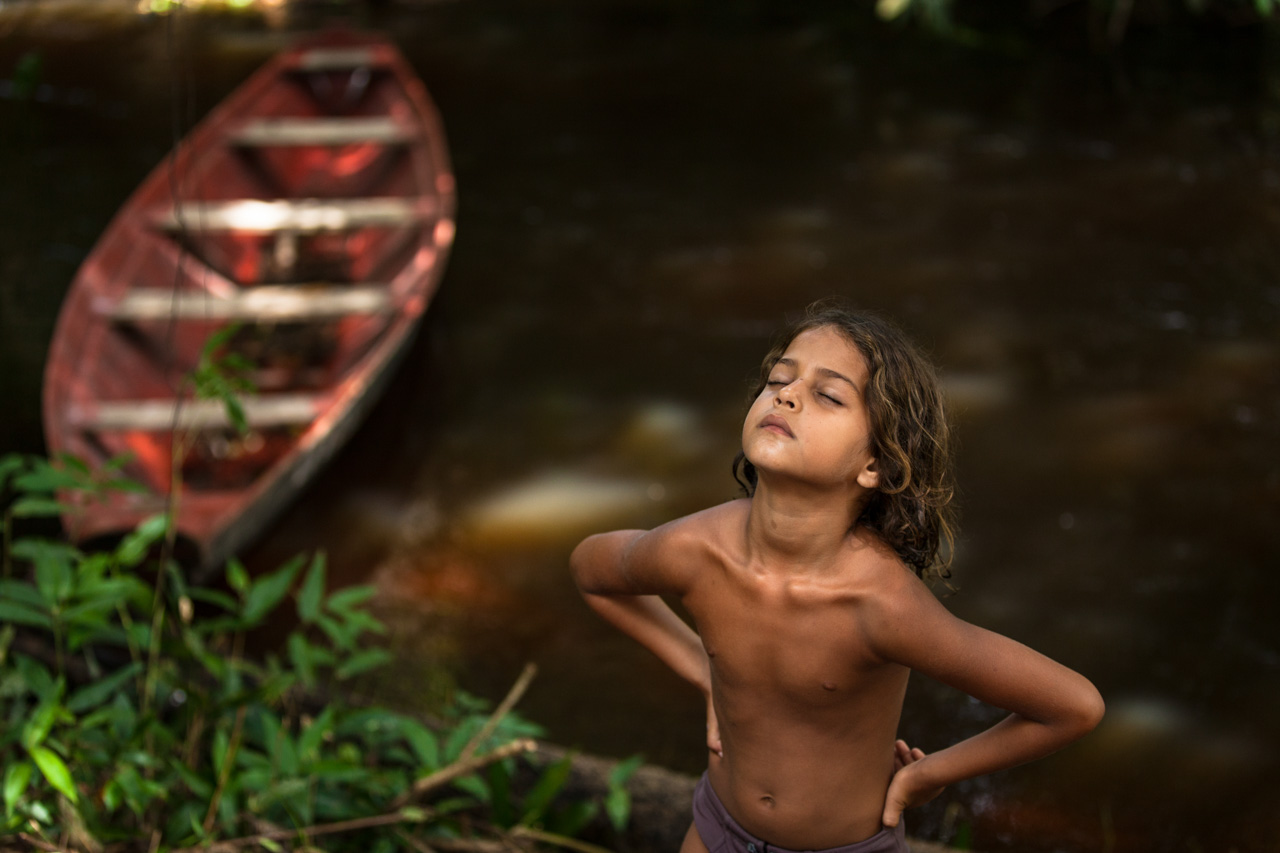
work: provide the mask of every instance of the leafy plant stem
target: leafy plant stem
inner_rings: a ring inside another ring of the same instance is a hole
[[[523,695],[537,673],[537,665],[530,661],[525,666],[521,674],[504,699],[492,714],[481,729],[468,742],[459,755],[459,761],[464,761],[470,758],[484,741],[488,738]]]
[[[64,641],[60,614],[55,610],[52,619],[52,626],[55,650],[55,666],[59,676],[65,676]]]
[[[276,829],[248,836],[217,841],[216,847],[239,847],[255,846],[266,840],[270,841],[301,837],[310,837],[333,834],[409,822],[420,822],[431,813],[421,810],[409,812],[398,810],[390,813],[300,828],[284,829]],[[172,853],[194,853],[207,848],[201,846],[178,849]]]
[[[18,833],[18,837],[35,848],[50,853],[67,853],[66,848],[51,844],[43,840],[26,833]]]
[[[139,664],[142,660],[141,651],[134,639],[132,634],[133,620],[127,607],[123,604],[117,604],[116,609],[117,614],[120,619],[129,652],[131,661]],[[140,695],[145,693],[147,677],[144,669],[138,673],[136,680],[138,690]]]
[[[456,762],[416,781],[410,791],[394,800],[391,806],[398,808],[431,790],[494,763],[515,755],[536,750],[537,744],[533,739],[519,739],[499,747],[485,755]]]
[[[242,704],[238,707],[226,756],[221,769],[216,787],[211,797],[209,806],[202,824],[203,831],[206,835],[211,831],[222,796],[232,771],[242,735],[247,706]]]
[[[188,766],[195,764],[201,738],[204,732],[205,718],[203,712],[197,711],[188,730],[182,754],[182,761]]]
[[[404,845],[418,853],[436,853],[435,849],[422,840],[413,836],[402,829],[396,829],[396,836]]]
[[[140,698],[140,707],[143,715],[149,711],[159,669],[160,635],[163,628],[166,610],[158,601],[153,605],[154,609],[152,621],[144,690],[143,694]],[[158,572],[156,587],[158,591],[163,582],[163,572]]]
[[[509,831],[510,835],[517,838],[525,838],[550,844],[582,853],[613,853],[605,848],[565,836],[521,825],[515,827]]]
[[[12,542],[12,513],[10,509],[6,509],[4,513],[3,530],[3,560],[0,566],[0,578],[9,579],[12,574],[12,564],[10,555]]]
[[[176,540],[178,503],[181,489],[181,459],[184,452],[184,435],[177,430],[181,407],[180,401],[175,407],[171,434],[173,438],[171,448],[170,486],[166,499],[164,511],[166,520],[164,540],[154,586],[152,610],[153,615],[144,691],[141,700],[141,708],[144,714],[149,709],[157,671],[163,626],[166,609],[163,605],[164,588],[166,573],[163,568],[171,560]]]

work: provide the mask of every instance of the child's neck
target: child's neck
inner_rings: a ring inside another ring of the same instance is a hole
[[[847,546],[848,538],[867,499],[867,490],[854,484],[848,489],[826,490],[806,485],[797,486],[770,485],[761,480],[752,496],[746,531],[747,545],[751,560],[763,566],[783,565],[790,571],[819,571],[835,564],[835,558]]]

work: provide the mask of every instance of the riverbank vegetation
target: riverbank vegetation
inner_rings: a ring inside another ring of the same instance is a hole
[[[1068,42],[1086,42],[1095,49],[1108,50],[1117,47],[1134,32],[1154,33],[1165,38],[1178,31],[1273,27],[1280,18],[1280,0],[1090,0],[1036,0],[1017,2],[974,2],[970,0],[876,0],[876,15],[884,21],[916,24],[928,31],[965,40],[1048,38]]]
[[[374,590],[366,585],[329,591],[324,556],[300,557],[255,578],[233,559],[226,567],[224,587],[191,587],[166,546],[173,527],[164,514],[146,521],[109,550],[85,552],[50,534],[65,497],[130,486],[112,471],[92,473],[76,460],[10,455],[0,458],[0,506],[4,506],[0,609],[0,766],[4,768],[0,846],[93,853],[193,849],[482,851],[527,850],[541,843],[585,851],[600,849],[572,838],[602,810],[618,829],[628,820],[629,800],[624,784],[639,760],[619,763],[602,798],[565,802],[557,796],[569,775],[572,756],[540,765],[531,758],[539,728],[510,710],[533,675],[529,668],[496,710],[459,691],[434,719],[424,719],[350,699],[360,678],[390,659],[377,642],[384,629],[367,607]],[[295,624],[278,650],[255,656],[246,653],[246,637],[270,622]]]

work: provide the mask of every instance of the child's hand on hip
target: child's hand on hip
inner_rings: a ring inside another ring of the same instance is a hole
[[[706,699],[707,705],[707,745],[709,750],[719,757],[723,759],[723,748],[719,730],[718,721],[711,696],[708,694]]]
[[[896,827],[900,821],[902,813],[908,808],[919,806],[934,798],[945,789],[941,786],[920,787],[922,781],[912,769],[912,765],[924,758],[926,754],[920,748],[911,748],[901,739],[895,741],[894,773],[887,792],[885,808],[882,819],[883,826]]]

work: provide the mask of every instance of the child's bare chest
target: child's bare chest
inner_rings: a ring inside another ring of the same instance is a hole
[[[707,651],[717,680],[722,688],[809,704],[832,705],[847,697],[873,662],[859,629],[856,597],[831,586],[728,575],[687,601]]]

